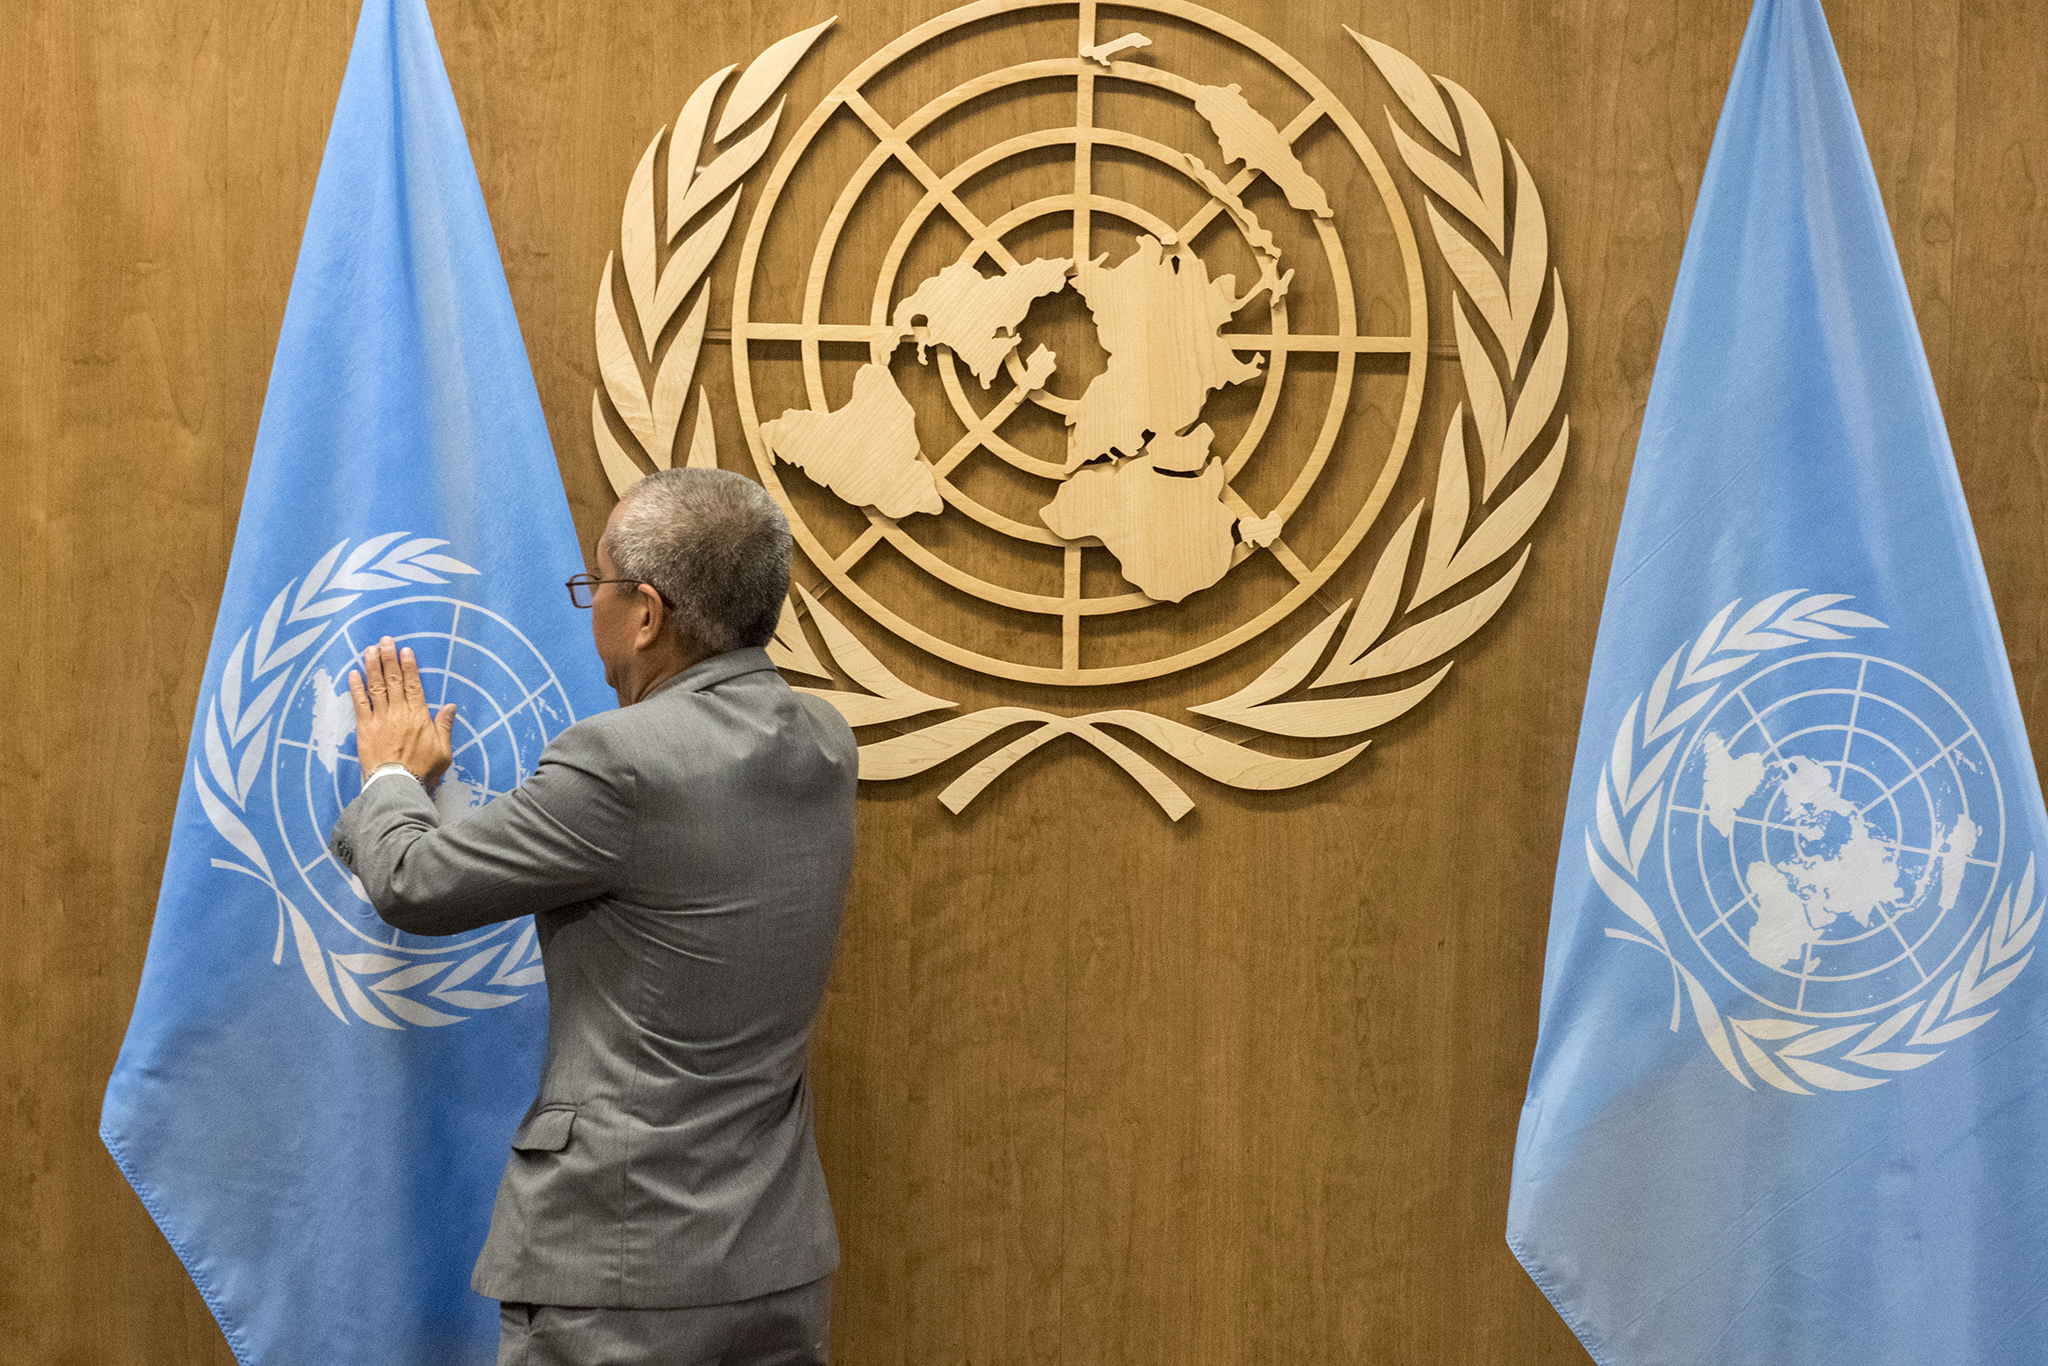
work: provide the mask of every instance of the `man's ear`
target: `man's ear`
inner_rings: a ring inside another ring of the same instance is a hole
[[[642,622],[636,633],[636,644],[643,649],[659,639],[666,625],[667,608],[655,589],[650,585],[642,583],[636,587],[636,604],[642,613]]]

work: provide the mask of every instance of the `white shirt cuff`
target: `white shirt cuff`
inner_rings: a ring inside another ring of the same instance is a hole
[[[362,789],[366,790],[371,783],[388,776],[403,775],[417,782],[418,780],[403,763],[391,762],[381,765],[365,777],[362,783]]]

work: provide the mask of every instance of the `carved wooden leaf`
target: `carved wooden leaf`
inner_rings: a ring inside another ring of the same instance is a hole
[[[625,334],[616,310],[613,283],[615,257],[608,255],[595,308],[596,348],[605,389],[617,411],[645,448],[653,446],[655,433],[652,414],[643,389],[635,351]]]
[[[1550,499],[1562,470],[1568,446],[1569,422],[1568,417],[1550,454],[1533,475],[1488,516],[1443,569],[1435,592],[1455,584],[1492,563],[1527,532]],[[1423,597],[1419,589],[1415,600],[1419,603]]]
[[[1006,728],[1025,722],[1053,720],[1043,713],[1020,707],[989,707],[965,716],[950,718],[907,734],[860,747],[860,778],[877,781],[905,778],[925,771]]]
[[[735,86],[719,122],[713,141],[722,143],[754,116],[781,85],[819,37],[836,22],[836,16],[774,43],[752,62]]]
[[[889,698],[839,690],[800,688],[795,690],[821,698],[837,709],[850,727],[860,727],[883,724],[916,716],[933,709],[926,701]]]
[[[799,586],[798,590],[833,660],[849,678],[878,697],[891,699],[911,709],[898,711],[890,720],[957,705],[923,693],[890,672],[857,637],[819,604],[809,591]],[[838,698],[849,694],[820,694],[838,704]]]
[[[749,172],[765,154],[784,108],[779,105],[774,115],[755,132],[719,156],[694,179],[679,208],[671,207],[671,229],[680,228]]]
[[[1365,36],[1346,26],[1345,30],[1360,44],[1405,106],[1429,132],[1454,153],[1461,149],[1456,128],[1441,95],[1425,71],[1405,54]]]
[[[677,117],[669,146],[666,202],[669,212],[668,239],[672,242],[684,226],[684,220],[674,212],[684,201],[695,175],[713,103],[725,80],[736,67],[730,64],[705,80],[686,101]]]
[[[1338,676],[1344,668],[1366,653],[1393,620],[1415,532],[1423,507],[1419,503],[1382,551],[1359,605],[1330,665],[1312,686],[1328,686],[1341,680]]]
[[[1179,762],[1216,781],[1241,789],[1267,791],[1287,789],[1315,781],[1349,762],[1367,747],[1369,741],[1331,755],[1308,759],[1293,759],[1261,753],[1145,711],[1121,710],[1094,715],[1086,719],[1098,724],[1112,724],[1132,731]]]
[[[1507,147],[1516,172],[1516,191],[1513,245],[1508,264],[1508,296],[1513,324],[1512,330],[1500,334],[1509,359],[1511,376],[1517,371],[1547,273],[1548,261],[1547,226],[1541,200],[1532,177],[1512,142]]]
[[[616,493],[622,495],[647,474],[618,443],[605,419],[601,400],[598,393],[592,392],[592,426],[595,443],[607,476]]]
[[[703,277],[727,238],[741,198],[736,193],[727,202],[725,207],[710,217],[678,247],[662,272],[653,311],[663,329],[682,301]],[[659,334],[658,330],[648,336],[650,345]]]
[[[667,130],[663,128],[649,144],[635,170],[627,194],[621,222],[621,257],[645,347],[651,352],[661,326],[655,315],[656,287],[656,246],[658,234],[653,193],[653,170],[656,153]]]
[[[1425,201],[1427,216],[1444,257],[1487,325],[1498,338],[1508,338],[1514,330],[1509,298],[1498,275],[1476,247],[1441,215],[1433,202]]]
[[[665,469],[671,466],[675,438],[688,397],[688,391],[699,355],[707,321],[711,290],[706,288],[698,292],[698,300],[666,354],[658,369],[653,396],[654,442],[650,452],[657,467]]]
[[[1456,82],[1444,78],[1442,84],[1451,96],[1465,131],[1467,151],[1473,179],[1486,216],[1473,219],[1499,252],[1505,250],[1503,168],[1500,141],[1490,118],[1476,99]]]
[[[686,467],[694,469],[717,469],[718,465],[714,424],[710,409],[710,402],[704,389],[700,385],[699,394],[699,406]]]
[[[1359,733],[1383,725],[1419,705],[1449,672],[1448,663],[1428,680],[1393,693],[1354,697],[1265,704],[1221,718],[1272,734],[1300,738],[1328,738]]]
[[[1561,389],[1565,368],[1569,334],[1568,317],[1560,280],[1554,277],[1552,292],[1554,306],[1545,336],[1531,365],[1506,433],[1504,458],[1505,466],[1511,469],[1533,442],[1554,411]],[[1493,481],[1489,479],[1489,495]]]
[[[1388,121],[1404,161],[1425,186],[1484,231],[1497,214],[1484,202],[1475,188],[1450,166],[1406,134],[1389,114]],[[1488,238],[1497,242],[1500,234],[1497,224]]]
[[[1291,690],[1305,679],[1324,649],[1350,604],[1346,603],[1335,611],[1247,686],[1228,697],[1189,708],[1193,712],[1226,720],[1240,720],[1244,713]]]
[[[1505,455],[1507,420],[1506,402],[1500,378],[1465,314],[1461,299],[1453,297],[1453,318],[1462,369],[1480,442],[1484,475],[1482,497],[1488,497],[1511,466]]]
[[[1465,640],[1489,620],[1507,598],[1527,563],[1530,548],[1525,548],[1512,569],[1495,584],[1469,600],[1403,632],[1367,655],[1344,681],[1357,681],[1396,673],[1427,663]]]
[[[831,679],[831,674],[818,658],[802,629],[792,600],[785,597],[774,636],[766,648],[772,662],[779,668],[823,679]]]
[[[1084,720],[1042,716],[1042,724],[971,767],[940,794],[941,803],[957,814],[993,781],[1021,758],[1060,735],[1072,735],[1088,743],[1119,766],[1158,803],[1170,819],[1178,820],[1193,807],[1191,798],[1155,766],[1127,746]]]
[[[1418,606],[1453,583],[1449,570],[1468,521],[1470,510],[1469,478],[1464,440],[1463,403],[1458,405],[1447,428],[1439,463],[1437,490],[1423,566],[1410,607]]]

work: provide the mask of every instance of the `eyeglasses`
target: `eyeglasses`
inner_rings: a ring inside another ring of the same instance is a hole
[[[640,585],[647,581],[629,578],[600,578],[586,573],[571,577],[565,584],[573,605],[581,610],[593,608],[595,597],[595,587],[600,584],[619,583]],[[662,600],[665,606],[670,604],[657,588],[656,593]]]

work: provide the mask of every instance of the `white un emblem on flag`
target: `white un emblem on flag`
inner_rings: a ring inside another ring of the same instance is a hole
[[[288,582],[231,655],[206,712],[206,763],[196,776],[208,822],[247,862],[214,861],[270,885],[279,906],[273,961],[281,965],[289,942],[311,987],[335,1016],[388,1028],[447,1025],[516,1001],[544,979],[530,922],[507,922],[450,940],[407,935],[381,922],[353,875],[328,853],[326,835],[361,787],[347,677],[366,646],[387,635],[416,653],[429,703],[457,703],[454,762],[434,795],[443,825],[452,824],[515,786],[532,772],[545,745],[577,718],[555,671],[525,633],[499,613],[430,589],[454,575],[476,575],[465,563],[434,551],[445,542],[393,533],[329,551],[302,581]]]
[[[1997,774],[1974,727],[1945,693],[1911,669],[1869,656],[1831,652],[1799,656],[1758,669],[1727,692],[1700,725],[1677,770],[1664,831],[1667,872],[1676,908],[1695,942],[1725,978],[1762,1003],[1796,1016],[1854,1016],[1901,1001],[1931,983],[1963,950],[1991,904],[2003,842],[2003,805]]]
[[[1944,1047],[1990,1020],[1989,1002],[2023,970],[2039,917],[2031,856],[2018,879],[2005,877],[2006,816],[2000,779],[1979,731],[1948,693],[1922,673],[1842,644],[1885,624],[1843,606],[1848,596],[1790,591],[1724,608],[1698,637],[1681,645],[1626,712],[1601,778],[1585,852],[1596,884],[1633,925],[1604,933],[1662,954],[1671,968],[1673,1031],[1688,999],[1703,1040],[1736,1081],[1798,1093],[1868,1089],[1933,1061]],[[1655,907],[1668,894],[1677,933]]]

